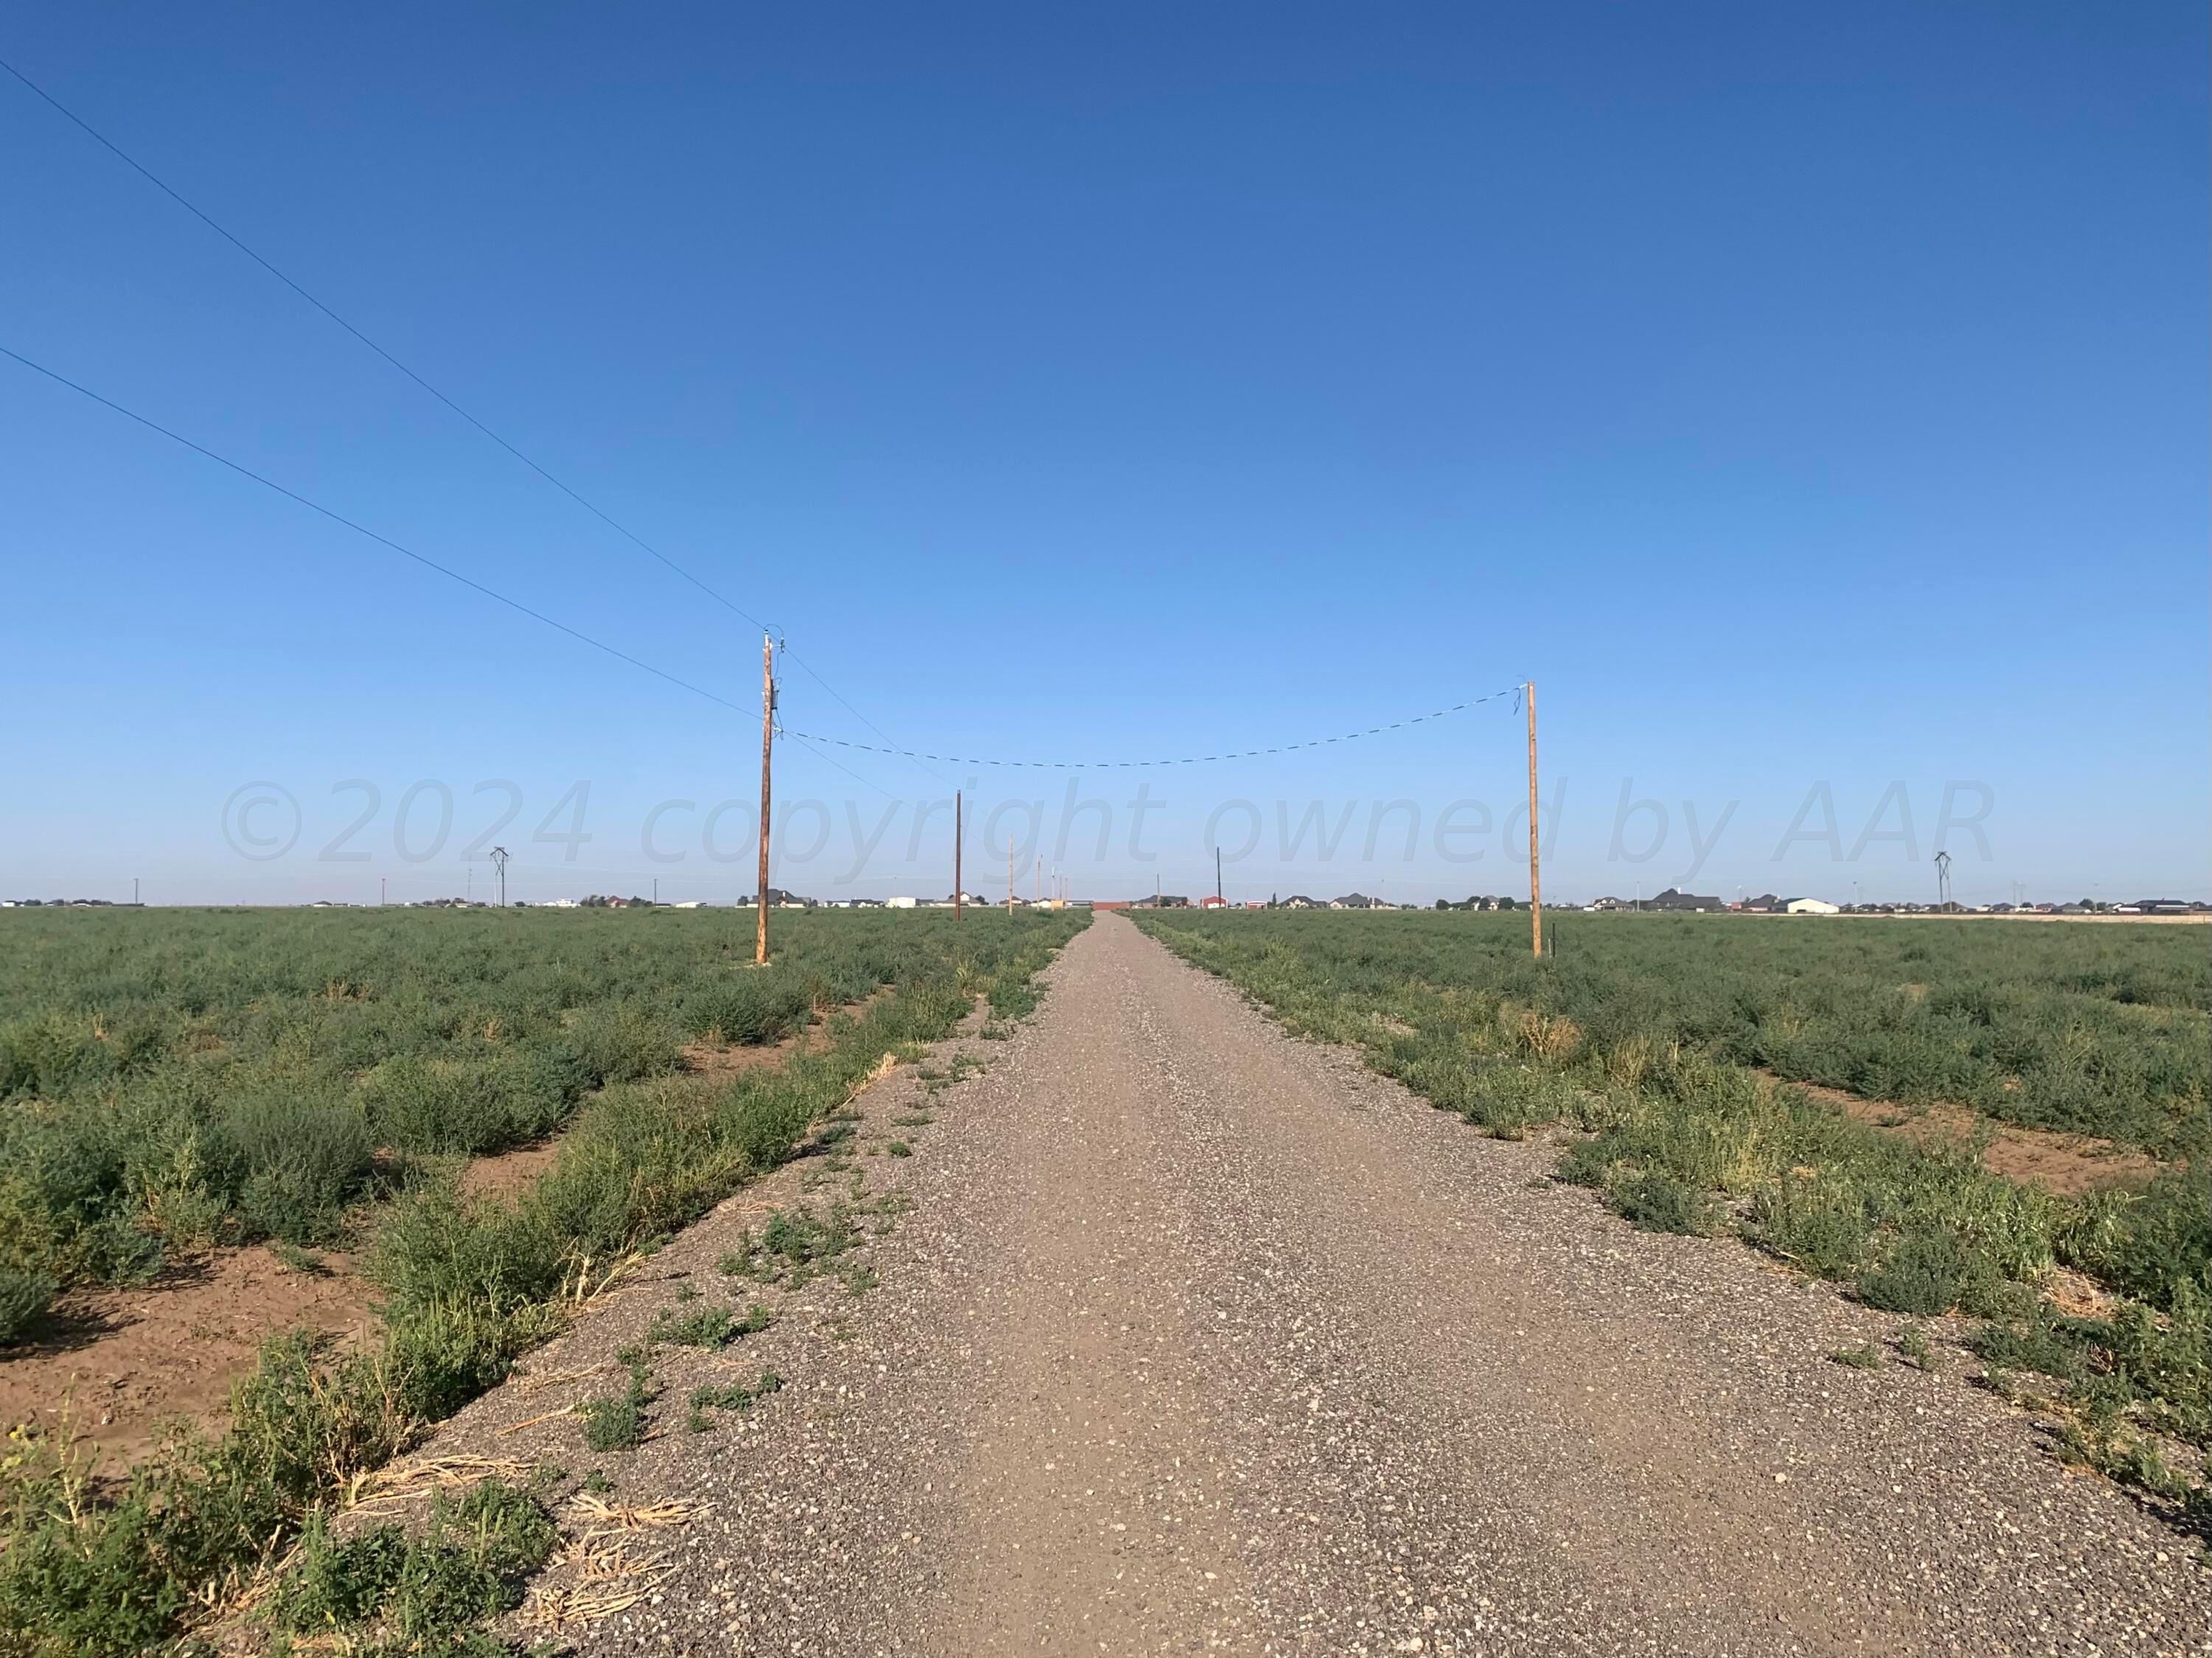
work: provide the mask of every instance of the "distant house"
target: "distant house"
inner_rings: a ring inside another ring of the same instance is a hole
[[[676,902],[670,907],[678,909],[695,909],[704,907],[703,901],[693,900]]]
[[[1199,907],[1204,909],[1226,908],[1231,907],[1225,898],[1216,896],[1205,896],[1199,902]]]
[[[1291,909],[1310,909],[1323,907],[1319,902],[1306,895],[1295,895],[1282,902],[1282,908]]]
[[[1374,900],[1355,891],[1332,901],[1328,908],[1334,909],[1367,909],[1374,907]]]
[[[1786,914],[1829,915],[1841,914],[1840,906],[1813,897],[1801,897],[1788,901],[1784,907]]]
[[[917,907],[917,902],[915,897],[908,896],[895,896],[884,901],[885,908],[902,909],[911,909]]]
[[[1719,912],[1728,908],[1717,896],[1708,896],[1686,893],[1669,887],[1652,899],[1644,902],[1641,908],[1664,912]]]

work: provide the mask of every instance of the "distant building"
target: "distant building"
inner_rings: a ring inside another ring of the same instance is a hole
[[[1787,914],[1828,915],[1841,914],[1840,906],[1813,897],[1801,897],[1788,901],[1784,908]]]
[[[917,899],[909,896],[896,896],[884,900],[884,907],[899,909],[910,909],[917,908]]]
[[[1642,902],[1639,908],[1662,912],[1719,912],[1728,908],[1717,896],[1708,896],[1686,893],[1669,887],[1652,899]]]

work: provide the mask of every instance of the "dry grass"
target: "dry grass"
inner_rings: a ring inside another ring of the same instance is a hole
[[[553,1632],[602,1619],[635,1606],[671,1576],[675,1570],[663,1554],[632,1555],[628,1542],[617,1536],[610,1540],[586,1540],[573,1547],[565,1563],[574,1567],[574,1580],[567,1585],[543,1585],[536,1591],[522,1618],[526,1626]]]
[[[493,1477],[514,1485],[526,1482],[533,1472],[533,1463],[510,1458],[459,1455],[422,1459],[356,1475],[346,1486],[344,1506],[356,1511],[386,1509],[434,1491],[453,1491],[465,1489]]]
[[[672,1498],[644,1504],[611,1503],[587,1492],[572,1497],[567,1508],[592,1527],[586,1540],[622,1533],[683,1527],[712,1511],[712,1505]]]

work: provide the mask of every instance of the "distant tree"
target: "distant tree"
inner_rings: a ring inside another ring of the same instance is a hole
[[[1516,899],[1509,896],[1500,896],[1497,901],[1499,910],[1512,910],[1519,907]]]

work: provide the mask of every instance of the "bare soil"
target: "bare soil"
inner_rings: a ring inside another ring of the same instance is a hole
[[[1991,1173],[2063,1196],[2077,1196],[2104,1188],[2139,1188],[2148,1184],[2163,1166],[2154,1158],[2104,1139],[2002,1123],[1955,1102],[1916,1107],[1895,1102],[1873,1100],[1820,1084],[1796,1081],[1789,1084],[1881,1131],[1925,1148],[1967,1145],[1985,1128],[1991,1136],[1983,1152],[1982,1163]]]
[[[177,1418],[210,1427],[225,1415],[232,1383],[252,1368],[260,1345],[274,1333],[302,1327],[344,1339],[368,1326],[370,1291],[343,1255],[323,1255],[324,1271],[289,1271],[264,1247],[224,1249],[173,1265],[144,1287],[78,1291],[64,1298],[42,1337],[0,1362],[0,1419],[57,1428],[66,1419],[75,1441],[97,1448],[106,1471],[118,1472],[151,1449]]]

